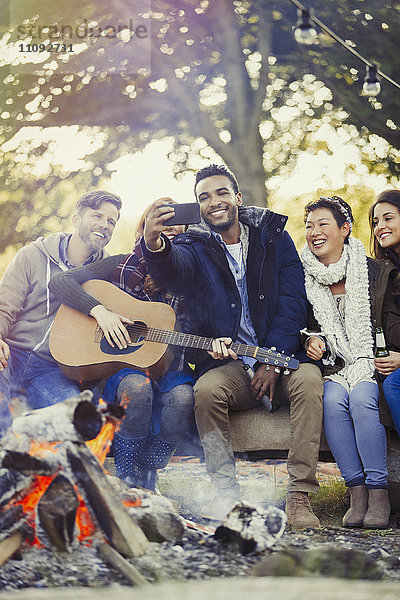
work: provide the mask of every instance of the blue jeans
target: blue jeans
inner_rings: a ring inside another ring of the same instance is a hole
[[[143,438],[149,436],[153,433],[157,433],[162,440],[176,444],[181,441],[193,422],[193,408],[194,402],[193,389],[190,384],[177,385],[168,391],[162,392],[156,391],[149,378],[144,375],[134,373],[124,377],[118,387],[117,397],[121,404],[127,408],[119,433],[122,437],[132,439]],[[160,412],[160,417],[158,425],[159,431],[154,431],[154,412]]]
[[[399,368],[386,377],[383,383],[384,396],[389,407],[397,433],[400,435],[400,368]]]
[[[378,404],[379,389],[376,383],[370,382],[359,382],[349,394],[343,386],[336,382],[326,381],[324,385],[324,414],[323,418],[325,435],[332,453],[339,467],[347,487],[365,484],[370,488],[387,488],[387,476],[386,455],[387,447],[385,430],[379,419]]]
[[[66,378],[60,370],[56,363],[52,363],[39,357],[32,352],[27,352],[10,346],[10,355],[7,366],[0,374],[0,435],[3,435],[11,424],[12,420],[10,405],[10,397],[24,395],[30,408],[35,409],[49,406],[77,395],[80,391],[77,383]]]

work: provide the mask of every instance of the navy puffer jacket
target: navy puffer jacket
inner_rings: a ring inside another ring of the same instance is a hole
[[[249,227],[249,244],[246,268],[250,316],[261,347],[274,347],[294,356],[303,362],[308,361],[300,344],[300,330],[307,325],[307,306],[302,265],[292,239],[284,229],[288,217],[256,207],[239,207],[239,220]],[[198,226],[191,226],[186,233],[177,236],[172,244],[165,238],[166,247],[162,252],[149,252],[142,241],[143,253],[151,275],[169,288],[186,296],[195,327],[194,333],[207,337],[227,336],[235,340],[239,329],[241,312],[241,303],[237,287],[226,258],[225,251],[214,237],[206,224],[202,223]],[[224,363],[213,359],[203,351],[194,361],[200,374]]]

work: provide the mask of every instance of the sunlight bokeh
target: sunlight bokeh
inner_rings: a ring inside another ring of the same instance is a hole
[[[271,209],[289,216],[287,229],[293,237],[298,248],[303,244],[302,216],[304,204],[322,189],[332,193],[360,186],[370,189],[371,197],[387,187],[387,181],[384,175],[370,174],[362,160],[360,149],[340,132],[332,127],[322,131],[329,143],[330,152],[321,150],[314,154],[311,150],[300,152],[297,164],[290,176],[273,177],[266,183],[270,193],[269,204]],[[142,151],[125,154],[112,163],[104,170],[94,165],[95,170],[103,171],[104,176],[100,179],[98,187],[118,194],[123,202],[120,221],[108,249],[111,254],[129,252],[132,248],[135,227],[143,211],[157,198],[170,197],[179,202],[189,202],[194,200],[193,190],[194,172],[189,172],[175,179],[173,172],[174,163],[167,157],[172,148],[172,138],[151,141]],[[7,150],[23,146],[24,142],[37,147],[41,144],[48,144],[49,153],[28,168],[38,176],[55,167],[61,173],[66,174],[80,169],[88,156],[104,144],[105,136],[99,129],[83,131],[76,126],[46,128],[23,128],[8,144]],[[0,271],[4,270],[16,250],[9,250],[0,259]],[[200,168],[209,162],[197,157],[194,163],[196,168]],[[365,222],[360,225],[364,231],[363,242],[368,239],[366,215]],[[345,195],[346,199],[351,202],[351,197]]]

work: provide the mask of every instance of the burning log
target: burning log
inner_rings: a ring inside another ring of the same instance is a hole
[[[114,549],[106,543],[101,543],[98,548],[98,551],[101,557],[105,560],[112,566],[121,572],[124,577],[134,585],[140,585],[149,583],[138,570]]]
[[[0,508],[8,504],[13,497],[24,490],[28,489],[33,481],[33,476],[6,469],[0,469]]]
[[[241,502],[236,504],[233,508],[223,520],[220,526],[215,530],[214,538],[236,546],[244,555],[253,552],[260,552],[272,546],[281,536],[285,528],[286,520],[286,516],[283,511],[273,506],[269,506],[266,510],[261,511],[245,502]]]
[[[91,402],[92,392],[86,389],[78,396],[48,407],[26,412],[13,420],[12,429],[15,435],[24,435],[37,441],[56,442],[67,441],[76,441],[80,442],[94,439],[99,433],[105,422],[105,414]]]
[[[38,506],[38,515],[42,526],[46,532],[50,541],[58,550],[70,552],[74,537],[75,519],[79,502],[73,486],[69,480],[62,475],[58,475],[51,483],[39,501]]]
[[[1,453],[2,457],[1,462],[1,466],[4,468],[9,469],[27,474],[44,475],[52,475],[57,470],[57,466],[55,464],[51,464],[45,460],[30,455],[30,454],[13,450],[6,450]]]
[[[13,505],[0,511],[0,566],[6,562],[18,549],[22,545],[25,540],[33,541],[34,537],[34,533],[33,529],[28,522],[29,516],[25,512],[21,505]]]
[[[18,505],[14,505],[10,507],[3,509],[0,513],[0,543],[7,539],[16,532],[19,532],[26,527],[27,518],[25,514],[22,506]]]
[[[23,519],[24,514],[23,507],[19,505],[16,505],[4,510],[0,512],[0,532],[9,531],[13,525],[15,525],[19,521]]]
[[[125,557],[140,556],[145,552],[148,542],[142,530],[131,518],[110,484],[101,466],[95,457],[85,445],[71,442],[65,444],[66,455],[77,484],[84,497],[86,503],[95,518],[98,525],[112,546]]]

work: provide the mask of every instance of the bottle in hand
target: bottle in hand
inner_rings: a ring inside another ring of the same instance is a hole
[[[377,326],[376,331],[376,343],[375,352],[374,354],[376,358],[381,358],[389,356],[389,352],[386,346],[386,343],[384,333],[382,328]]]

